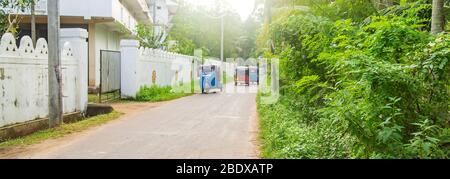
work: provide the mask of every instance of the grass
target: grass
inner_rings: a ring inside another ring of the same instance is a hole
[[[102,94],[102,102],[114,102],[119,101],[121,100],[120,96],[120,92],[119,91],[115,91],[115,92],[106,93]],[[88,94],[88,102],[91,103],[99,103],[99,98],[98,94]],[[115,98],[117,99],[114,99]]]
[[[279,101],[274,104],[262,104],[261,101],[262,94],[259,94],[257,100],[260,123],[260,128],[261,156],[264,159],[330,159],[353,158],[349,152],[350,147],[354,145],[354,139],[348,135],[344,135],[338,132],[332,121],[314,122],[300,109],[294,104],[298,102],[287,97],[281,96]]]
[[[113,97],[118,95],[114,93],[108,93],[102,95],[103,102],[111,104],[121,103],[144,102],[155,102],[168,101],[188,96],[192,95],[191,91],[191,87],[192,87],[190,83],[186,83],[179,86],[174,87],[178,90],[185,91],[189,93],[174,92],[172,87],[158,87],[160,86],[145,87],[141,88],[137,95],[135,99],[121,99],[121,98],[104,101],[108,96],[112,98]],[[98,94],[88,94],[88,103],[99,103],[99,99]],[[194,86],[197,85],[196,82],[192,82]]]
[[[60,138],[70,134],[80,132],[93,127],[99,126],[113,120],[118,118],[123,114],[115,111],[108,114],[93,117],[74,123],[68,124],[64,124],[59,127],[51,129],[42,130],[26,136],[14,139],[4,141],[0,143],[0,148],[17,147],[22,147],[40,143],[46,140]]]
[[[172,87],[166,87],[153,86],[149,87],[142,87],[136,96],[136,101],[149,102],[154,102],[167,101],[176,99],[192,95],[192,93],[176,93],[172,92]]]
[[[98,103],[98,95],[96,94],[88,94],[88,102],[91,103]]]
[[[264,105],[261,101],[261,97],[266,96],[259,93],[257,100],[257,107],[259,115],[260,121],[260,130],[259,139],[262,145],[261,148],[261,152],[260,156],[264,159],[277,158],[287,158],[278,152],[283,148],[288,145],[284,138],[279,141],[279,137],[272,135],[279,133],[285,135],[292,132],[284,131],[280,128],[286,128],[286,125],[281,125],[284,123],[278,123],[279,119],[283,113],[288,113],[289,111],[283,107],[279,108],[279,104],[271,105]],[[289,120],[284,119],[285,121]]]
[[[227,75],[229,76],[223,77],[223,84],[235,83],[233,82],[235,82],[234,76],[233,76]]]
[[[110,100],[106,102],[104,100],[104,103],[110,104],[125,103],[129,103],[136,102],[135,100],[131,99],[120,99],[122,98],[118,99]],[[88,97],[88,102],[91,103],[99,103],[98,99],[98,95],[96,94],[89,94]]]

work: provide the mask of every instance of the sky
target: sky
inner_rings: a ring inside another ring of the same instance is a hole
[[[254,7],[255,0],[223,0],[226,1],[238,12],[241,17],[242,20],[246,20],[251,14]],[[212,7],[214,3],[214,0],[185,0],[188,2],[192,4],[197,5],[209,7]]]

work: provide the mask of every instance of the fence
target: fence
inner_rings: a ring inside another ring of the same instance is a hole
[[[47,117],[48,115],[48,49],[46,39],[39,39],[36,44],[36,48],[34,48],[31,38],[27,36],[21,38],[19,47],[17,47],[15,37],[11,34],[7,33],[2,36],[0,44],[0,127]],[[81,93],[85,91],[82,84],[88,74],[80,74],[84,68],[80,65],[82,61],[88,59],[80,59],[80,55],[73,52],[83,48],[79,46],[73,48],[70,42],[65,42],[62,54],[62,77],[63,113],[83,112],[86,110],[87,100],[87,94]]]
[[[155,49],[139,48],[139,42],[135,40],[122,40],[121,45],[122,69],[121,74],[122,82],[121,89],[122,97],[127,98],[134,98],[139,89],[144,86],[150,86],[154,85],[163,86],[170,86],[177,90],[177,92],[190,92],[201,93],[199,78],[199,67],[202,63],[200,59],[196,57],[177,54]],[[228,83],[233,81],[234,71],[236,66],[234,62],[227,63],[212,59],[205,59],[203,63],[222,66],[221,70],[227,75],[223,77]],[[192,90],[192,83],[194,87]]]
[[[197,73],[196,69],[197,69],[196,65],[199,65],[198,59],[194,57],[167,52],[161,50],[144,48],[138,48],[139,44],[138,41],[132,40],[122,40],[121,43],[122,69],[122,76],[121,74],[122,82],[122,97],[127,98],[134,98],[139,89],[144,86],[150,86],[154,85],[163,86],[171,86],[180,89],[187,90],[184,92],[191,92],[191,85],[192,79],[196,79],[195,77]]]

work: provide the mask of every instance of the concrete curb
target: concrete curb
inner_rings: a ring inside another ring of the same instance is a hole
[[[3,141],[8,139],[12,139],[28,135],[37,131],[47,129],[49,128],[48,119],[49,118],[46,118],[42,119],[38,119],[18,124],[11,125],[3,127],[0,128],[0,141]],[[76,113],[65,114],[63,118],[64,123],[71,123],[79,121],[83,119],[83,115],[79,112],[74,112]]]

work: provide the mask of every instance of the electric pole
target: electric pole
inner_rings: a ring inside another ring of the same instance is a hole
[[[36,31],[36,16],[35,12],[36,0],[32,0],[30,5],[31,7],[31,35],[34,46],[35,48],[37,38]]]
[[[222,15],[221,20],[221,61],[224,62],[224,15]]]
[[[59,126],[62,122],[62,104],[62,95],[61,58],[59,34],[60,34],[60,16],[59,11],[60,7],[59,0],[48,0],[47,4],[48,18],[48,79],[49,101],[49,127],[52,128]]]

